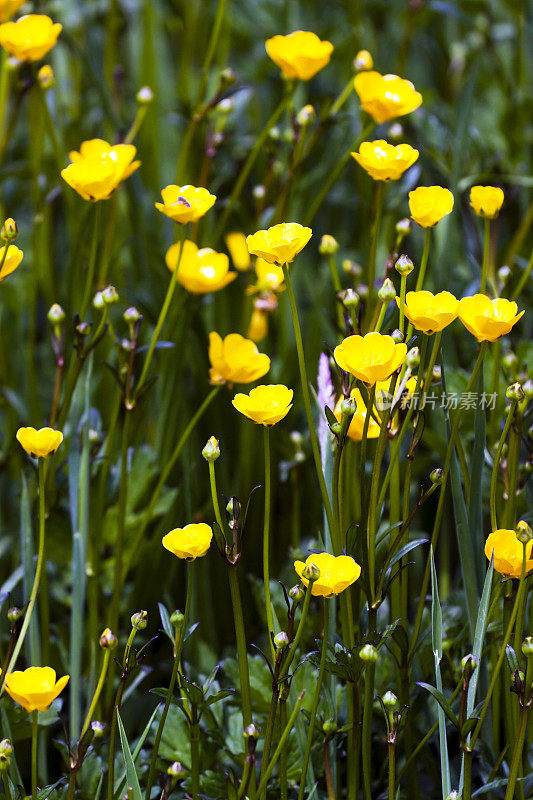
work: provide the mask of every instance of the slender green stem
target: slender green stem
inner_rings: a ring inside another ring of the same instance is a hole
[[[252,722],[252,718],[251,697],[244,622],[241,597],[236,566],[232,566],[228,565],[228,574],[233,611],[237,645],[238,661],[242,704],[243,726],[246,729]]]
[[[130,428],[132,410],[126,410],[123,425],[121,451],[121,466],[119,492],[118,509],[117,537],[115,545],[113,591],[110,614],[110,627],[112,631],[118,630],[118,623],[123,582],[123,554],[126,532],[126,517],[128,490],[128,455]]]
[[[514,529],[516,522],[517,488],[518,484],[520,454],[522,433],[523,415],[521,412],[521,406],[519,405],[513,419],[513,422],[510,429],[508,451],[506,459],[508,476],[507,497],[503,518],[503,527],[509,529]]]
[[[383,181],[377,181],[376,187],[375,204],[375,210],[372,228],[370,248],[368,262],[367,281],[368,285],[367,318],[370,305],[370,301],[374,292],[374,285],[376,270],[376,264],[378,244],[384,205],[385,187]]]
[[[108,212],[106,216],[106,224],[102,252],[100,260],[97,281],[97,289],[103,289],[107,282],[107,276],[111,255],[113,245],[115,237],[115,225],[118,197],[118,193],[115,191],[109,201],[109,205]]]
[[[303,343],[297,308],[289,272],[288,265],[284,263],[283,268],[284,278],[290,305],[296,343],[302,391],[310,436],[311,444],[323,503],[330,532],[334,535],[334,523],[331,505],[323,473],[318,439],[313,418]]]
[[[279,775],[280,795],[280,800],[288,800],[288,789],[287,766],[288,759],[287,748],[285,745],[281,750],[280,757]],[[287,704],[286,700],[281,700],[279,708],[280,724],[280,728],[283,732],[287,723]]]
[[[406,289],[407,275],[402,274],[401,277],[400,300],[399,311],[399,330],[403,335],[404,329],[405,297]]]
[[[388,745],[388,800],[395,800],[395,742],[389,742]]]
[[[384,321],[388,305],[379,300],[376,309],[375,316],[378,316],[374,325],[371,322],[370,328],[376,332],[380,332]]]
[[[264,516],[263,539],[263,569],[265,601],[267,624],[267,637],[270,643],[272,658],[275,658],[274,646],[272,642],[271,635],[274,631],[273,615],[272,610],[270,587],[270,570],[269,566],[270,552],[270,525],[271,503],[271,468],[270,445],[269,426],[263,426],[264,442],[265,480],[265,501]]]
[[[91,241],[86,281],[83,297],[80,309],[80,316],[82,320],[87,312],[92,294],[95,275],[101,217],[101,201],[95,204],[94,217],[94,223]]]
[[[491,475],[490,496],[491,531],[496,531],[498,528],[496,506],[496,496],[497,482],[499,466],[504,445],[518,404],[517,401],[513,401],[509,408],[505,424],[498,445],[495,456]]]
[[[428,262],[432,229],[429,227],[425,229],[425,236],[422,257],[416,283],[415,290],[418,291],[422,289],[424,283]]]
[[[282,733],[277,747],[267,767],[258,787],[258,795],[260,799],[264,793],[266,797],[266,787],[271,774],[285,746],[286,741],[294,725],[302,704],[305,690],[300,695],[290,716],[286,726]]]
[[[128,638],[122,663],[122,671],[112,710],[112,717],[108,757],[108,772],[107,795],[107,800],[114,800],[114,781],[115,759],[118,719],[117,713],[119,710],[128,674],[128,665],[130,652],[135,636],[137,632],[137,628],[133,627]]]
[[[2,772],[2,776],[5,796],[6,800],[13,800],[13,798],[10,781],[8,773],[8,770],[4,769]]]
[[[490,218],[484,218],[484,242],[482,266],[480,289],[480,293],[485,293],[489,266],[490,252]]]
[[[530,708],[526,707],[521,709],[515,743],[513,751],[505,797],[505,800],[512,800],[515,796],[515,788],[518,775],[521,767],[525,737],[527,732],[528,721]]]
[[[532,250],[528,263],[520,279],[512,293],[511,300],[516,300],[519,296],[526,285],[530,277],[531,273],[533,269],[533,250]]]
[[[191,766],[191,780],[192,796],[193,800],[198,800],[199,793],[200,771],[200,760],[199,737],[199,726],[196,724],[192,726],[193,730],[191,731],[190,740]]]
[[[81,741],[91,722],[104,685],[111,655],[111,649],[107,648],[104,652],[102,666],[98,682],[89,708],[85,720],[80,736]]]
[[[325,601],[324,604],[324,622],[322,634],[322,644],[318,675],[315,684],[312,704],[310,709],[309,726],[301,772],[298,800],[303,800],[305,791],[307,773],[313,741],[313,737],[321,689],[324,673],[325,663],[327,652],[329,629],[329,610]]]
[[[37,800],[37,760],[38,738],[38,717],[39,713],[37,709],[32,712],[32,729],[31,752],[31,782],[32,800]]]
[[[300,643],[305,627],[312,594],[312,587],[313,583],[309,581],[307,586],[298,627],[293,641],[287,651],[282,667],[280,682],[286,682],[289,674],[289,669],[294,659]]]
[[[371,789],[371,758],[372,736],[372,722],[374,695],[375,663],[370,662],[366,664],[365,677],[365,689],[363,713],[362,738],[363,789],[363,792],[365,800],[372,800]]]

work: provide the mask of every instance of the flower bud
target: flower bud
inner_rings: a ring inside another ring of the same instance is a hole
[[[282,631],[274,636],[274,645],[276,649],[283,650],[289,645],[289,638],[286,632]]]
[[[443,469],[439,467],[432,470],[430,474],[430,479],[432,484],[441,485],[443,478]]]
[[[142,610],[135,613],[131,618],[131,623],[132,627],[138,630],[142,630],[147,627],[148,615],[146,610]]]
[[[76,326],[76,332],[81,336],[88,336],[90,333],[92,329],[92,323],[82,322],[77,325]]]
[[[106,725],[100,721],[96,720],[91,723],[91,728],[94,734],[95,738],[101,738],[104,733]]]
[[[11,740],[7,738],[5,738],[0,741],[0,755],[9,756],[13,755],[13,746]]]
[[[18,228],[13,218],[7,218],[4,223],[0,232],[0,236],[4,242],[10,243],[15,241],[18,236]]]
[[[359,295],[351,288],[349,288],[344,291],[340,293],[340,297],[343,304],[346,308],[355,308],[359,305],[360,299]]]
[[[320,575],[320,570],[315,564],[311,562],[305,566],[302,572],[302,577],[309,581],[310,583],[314,582],[319,579]]]
[[[177,627],[181,627],[185,621],[185,617],[183,613],[179,610],[175,610],[170,617],[170,623]]]
[[[265,197],[266,193],[266,189],[265,186],[261,184],[258,184],[253,187],[252,193],[255,200],[261,200]]]
[[[404,131],[403,127],[400,122],[395,122],[389,127],[388,132],[389,139],[393,141],[401,141],[404,137]]]
[[[418,347],[412,347],[408,352],[406,356],[406,363],[408,367],[412,370],[419,366],[420,362],[420,352]]]
[[[404,340],[404,334],[398,329],[396,329],[392,332],[391,337],[394,341],[397,344],[402,343]]]
[[[202,455],[207,462],[213,462],[217,460],[220,456],[220,452],[219,441],[213,436],[211,436],[202,450]]]
[[[355,413],[357,409],[357,404],[355,398],[351,397],[345,398],[341,401],[341,412],[343,417],[352,417]]]
[[[371,70],[373,67],[373,58],[368,50],[360,50],[357,54],[354,60],[353,64],[356,71]]]
[[[330,427],[331,432],[335,435],[337,435],[341,434],[342,430],[342,425],[338,422],[331,424]]]
[[[519,402],[524,399],[524,392],[520,383],[516,382],[506,389],[506,396],[509,401],[514,402]]]
[[[366,299],[368,297],[369,291],[368,287],[365,283],[361,283],[357,285],[356,290],[362,299]]]
[[[98,310],[102,310],[105,306],[105,304],[102,291],[98,291],[94,296],[92,304],[94,308]]]
[[[18,621],[22,617],[23,613],[22,610],[17,607],[13,606],[8,609],[7,613],[7,617],[10,623],[14,623]]]
[[[503,356],[502,363],[503,367],[506,372],[510,373],[514,373],[518,366],[518,359],[516,355],[513,351],[509,351]]]
[[[101,635],[99,641],[100,646],[104,649],[113,649],[117,647],[118,641],[117,637],[113,633],[110,628],[106,628]]]
[[[46,64],[39,69],[38,74],[38,81],[40,85],[43,90],[47,90],[51,88],[55,85],[55,80],[53,70],[51,66]]]
[[[359,277],[362,273],[362,269],[360,265],[350,259],[344,259],[341,265],[344,272],[351,275],[355,277]]]
[[[304,127],[314,121],[316,115],[314,107],[309,104],[303,107],[298,113],[296,118],[297,122],[300,127]]]
[[[369,644],[365,644],[359,651],[359,657],[366,663],[376,663],[378,658],[378,652],[375,646]]]
[[[136,97],[137,103],[142,106],[146,106],[151,104],[154,99],[154,94],[152,90],[149,86],[142,86],[138,91]]]
[[[131,306],[124,311],[123,317],[124,321],[128,324],[134,324],[138,321],[140,317],[140,313],[135,307]]]
[[[395,710],[397,706],[398,702],[396,695],[392,691],[388,691],[383,695],[382,700],[383,704],[387,709],[391,710]]]
[[[473,672],[478,665],[479,661],[473,654],[468,654],[462,658],[461,663],[464,678],[468,680],[471,676]]]
[[[293,600],[296,605],[303,600],[305,596],[305,588],[300,584],[295,584],[289,591],[289,597]]]
[[[524,521],[522,520],[517,523],[515,530],[516,537],[522,544],[526,544],[530,542],[533,538],[533,532],[530,526]]]
[[[47,317],[50,324],[55,325],[59,325],[63,323],[66,317],[65,313],[63,309],[59,304],[55,303],[49,309]]]
[[[410,233],[411,229],[411,222],[409,218],[403,218],[397,222],[395,228],[397,234],[403,237]]]
[[[220,80],[227,86],[231,85],[236,81],[237,77],[235,71],[230,67],[226,67],[221,71],[220,76]]]
[[[167,769],[167,775],[172,776],[170,777],[178,778],[184,775],[186,771],[181,763],[175,760]]]
[[[103,300],[106,305],[110,305],[118,303],[119,299],[119,296],[114,286],[108,285],[102,292],[102,296]]]
[[[245,728],[244,733],[244,739],[259,739],[259,732],[255,725],[252,723]]]
[[[521,647],[522,652],[524,656],[529,657],[533,656],[533,639],[530,635],[523,640]]]
[[[414,267],[412,260],[406,255],[401,255],[398,259],[395,264],[395,269],[400,275],[404,277],[409,275],[413,271]]]
[[[268,137],[273,141],[279,141],[279,140],[281,136],[280,130],[278,126],[273,126],[268,132]]]
[[[497,274],[501,284],[505,286],[512,274],[511,268],[507,265],[503,265],[503,266],[499,268]]]
[[[526,398],[529,400],[533,398],[533,380],[531,379],[527,379],[522,385],[522,389]]]
[[[321,241],[319,247],[319,251],[321,255],[334,255],[338,251],[339,247],[337,240],[331,235],[326,234],[322,236]]]
[[[452,790],[447,797],[446,800],[461,800],[461,796],[459,794],[456,790]]]
[[[285,128],[283,132],[283,141],[288,144],[292,144],[295,140],[295,136],[296,136],[295,132],[293,128]]]
[[[384,304],[388,304],[393,301],[396,297],[396,291],[394,286],[392,282],[389,278],[386,278],[383,283],[381,287],[378,291],[378,297]]]
[[[334,719],[329,719],[324,721],[322,728],[323,732],[328,736],[332,735],[337,732],[338,727]]]

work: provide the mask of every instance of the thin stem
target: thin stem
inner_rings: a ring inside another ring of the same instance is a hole
[[[6,800],[13,800],[13,798],[8,771],[4,769],[2,772],[2,776],[5,796]]]
[[[270,549],[269,541],[270,537],[271,492],[271,466],[269,426],[263,426],[264,440],[265,480],[265,501],[264,516],[263,539],[263,569],[265,600],[267,624],[267,637],[270,643],[272,658],[275,658],[274,646],[272,642],[271,635],[274,631],[274,627],[271,600],[270,585],[270,571],[269,567]]]
[[[400,300],[399,311],[399,330],[403,335],[404,329],[405,298],[407,275],[402,274],[401,277]]]
[[[375,211],[373,224],[372,228],[370,250],[369,254],[367,279],[368,285],[368,293],[367,310],[370,306],[370,299],[373,295],[376,270],[376,262],[379,239],[384,203],[385,190],[383,181],[377,181],[375,199]]]
[[[115,547],[114,564],[113,593],[110,614],[110,630],[117,630],[120,608],[120,598],[122,593],[123,579],[123,554],[126,532],[126,517],[128,490],[128,462],[129,432],[132,415],[132,411],[126,409],[123,425],[121,451],[121,466],[119,490],[118,511],[117,536]]]
[[[512,800],[515,796],[515,786],[519,771],[521,767],[524,744],[528,723],[529,713],[530,709],[527,706],[521,709],[517,734],[513,751],[505,797],[505,800]]]
[[[112,711],[112,717],[108,758],[108,771],[107,800],[114,800],[114,777],[116,744],[118,721],[117,713],[120,708],[122,697],[125,687],[128,674],[128,664],[130,652],[135,636],[137,632],[137,628],[133,627],[128,638],[122,663],[122,672]]]
[[[98,682],[80,735],[80,740],[82,739],[92,720],[96,706],[100,697],[107,673],[111,654],[111,649],[107,648],[104,652],[104,656],[101,670]]]
[[[38,737],[38,710],[32,710],[32,729],[31,752],[31,780],[32,800],[37,800],[37,759]]]
[[[486,290],[487,278],[489,266],[490,250],[490,218],[484,218],[484,243],[482,267],[480,287],[480,292],[485,294]]]
[[[95,204],[94,221],[94,225],[91,239],[91,243],[85,288],[80,310],[80,316],[83,321],[83,319],[88,309],[92,292],[96,268],[96,264],[101,216],[101,201]]]
[[[532,251],[528,263],[518,283],[513,291],[511,296],[511,300],[515,300],[518,298],[524,287],[527,283],[531,274],[533,267],[533,250]],[[533,204],[532,207],[533,210]]]
[[[375,664],[373,661],[366,664],[365,677],[365,691],[363,713],[362,738],[363,787],[363,792],[365,800],[371,800],[371,755],[372,733],[372,721],[374,694]]]
[[[427,267],[430,247],[431,235],[431,228],[429,227],[425,229],[425,236],[422,257],[416,283],[415,290],[418,291],[423,288]]]
[[[192,796],[193,800],[198,800],[199,792],[200,764],[199,735],[199,727],[195,723],[191,732],[190,739],[191,765],[191,780]]]
[[[389,742],[388,745],[388,800],[395,800],[395,742]]]
[[[260,782],[257,793],[260,798],[264,792],[266,797],[266,787],[271,774],[279,758],[281,753],[285,746],[285,743],[290,733],[293,728],[301,706],[305,693],[305,689],[299,696],[294,708],[284,729],[281,736],[277,747],[270,761]]]
[[[517,401],[513,401],[510,406],[502,433],[498,445],[494,459],[493,467],[491,476],[490,495],[490,504],[491,530],[495,532],[498,528],[496,508],[496,495],[498,471],[503,449],[518,403]]]

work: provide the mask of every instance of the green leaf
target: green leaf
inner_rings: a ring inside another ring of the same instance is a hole
[[[417,685],[427,690],[436,700],[452,724],[459,730],[459,723],[456,715],[446,699],[442,693],[434,687],[429,684],[422,682],[417,682]]]
[[[121,745],[125,761],[127,782],[128,787],[131,787],[133,794],[133,800],[143,800],[138,778],[134,763],[120,715],[118,708],[116,709],[117,720],[121,742]]]

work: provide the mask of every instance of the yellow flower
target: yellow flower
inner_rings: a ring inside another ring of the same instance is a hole
[[[391,74],[382,75],[375,71],[363,71],[354,77],[354,86],[361,102],[362,108],[371,115],[375,122],[379,124],[394,118],[408,114],[418,108],[422,102],[422,95],[417,91],[411,82]]]
[[[470,203],[476,214],[479,216],[491,219],[497,217],[504,200],[504,193],[502,189],[498,187],[486,186],[472,186],[470,193]]]
[[[289,78],[296,78],[302,80],[309,80],[321,69],[329,63],[334,46],[328,41],[321,41],[317,35],[311,32],[301,31],[297,31],[285,36],[277,35],[267,40],[265,44],[266,50],[269,56],[281,69],[283,74]]]
[[[13,244],[7,244],[0,248],[0,264],[2,265],[0,268],[0,282],[4,280],[7,276],[17,269],[21,262],[23,257],[23,251]],[[8,248],[6,253],[6,247]]]
[[[454,199],[452,194],[448,189],[438,186],[431,186],[427,187],[419,187],[409,193],[409,205],[411,216],[420,226],[425,228],[433,226],[452,211],[454,203]]]
[[[205,523],[187,524],[184,528],[175,528],[163,537],[162,543],[165,548],[179,558],[191,561],[198,557],[202,557],[208,552],[211,542],[213,534],[211,527]]]
[[[54,23],[49,16],[37,14],[30,14],[21,17],[15,22],[6,22],[0,25],[0,45],[8,52],[13,55],[21,61],[35,61],[41,59],[57,42],[58,37],[62,29],[62,24]]]
[[[306,587],[309,581],[302,576],[305,567],[313,563],[320,572],[320,576],[312,585],[311,595],[329,597],[339,594],[359,578],[361,571],[360,565],[351,557],[346,555],[334,556],[328,553],[322,553],[309,555],[305,562],[296,560],[293,567]]]
[[[176,242],[168,250],[166,256],[166,265],[171,272],[175,271],[179,261],[179,266],[176,279],[191,293],[199,294],[217,291],[225,287],[237,277],[237,272],[229,272],[229,260],[227,254],[219,253],[209,248],[198,249],[197,245],[192,241],[186,240],[183,246],[183,254],[180,261],[179,256],[181,244]]]
[[[494,569],[502,575],[514,578],[520,578],[521,574],[523,554],[523,545],[517,538],[514,530],[500,529],[491,533],[486,540],[485,549],[485,554],[489,562],[494,552]],[[533,545],[533,541],[529,541],[526,545],[526,574],[533,570],[533,561],[531,558]]]
[[[356,400],[357,407],[348,429],[347,434],[352,440],[357,442],[362,440],[363,432],[367,411],[366,405],[359,389],[355,388],[351,391],[350,396]],[[377,438],[379,436],[380,426],[372,417],[370,417],[367,434],[369,439]],[[334,413],[337,420],[341,422],[341,405],[343,398],[341,395],[335,406]]]
[[[55,452],[62,442],[63,438],[63,432],[47,427],[37,430],[32,427],[23,427],[18,429],[16,437],[19,442],[28,455],[37,458],[46,458]]]
[[[404,308],[405,315],[415,328],[429,334],[441,331],[457,317],[459,309],[459,302],[454,295],[446,291],[441,292],[434,295],[428,290],[406,292]],[[399,308],[400,303],[398,297],[395,298]]]
[[[346,338],[335,348],[334,357],[338,365],[343,369],[371,387],[379,381],[385,381],[404,362],[407,352],[407,347],[404,343],[396,344],[391,336],[381,334],[377,332],[371,332],[363,336],[353,335]]]
[[[251,390],[249,395],[241,394],[235,395],[232,402],[234,407],[242,414],[256,423],[266,426],[274,425],[287,415],[292,406],[293,391],[281,385],[261,385]]]
[[[458,315],[467,330],[477,338],[478,342],[487,341],[493,342],[501,336],[508,333],[525,312],[517,313],[517,303],[503,298],[499,298],[492,300],[482,293],[462,298],[459,302]]]
[[[247,271],[250,267],[250,255],[246,243],[246,238],[244,234],[237,232],[231,232],[226,235],[225,239],[226,245],[230,253],[233,264],[238,271]]]
[[[114,192],[120,183],[131,175],[140,165],[141,161],[133,161],[137,149],[132,145],[119,144],[114,146],[104,140],[98,138],[82,142],[79,151],[70,151],[69,156],[72,163],[60,172],[63,178],[83,199],[95,201],[106,199]]]
[[[231,383],[250,383],[265,375],[270,370],[270,359],[267,355],[259,353],[254,342],[236,333],[230,334],[223,339],[215,332],[211,332],[209,336],[209,359],[211,364],[210,375],[210,380],[212,384],[218,385],[226,382]]]
[[[26,0],[0,0],[0,22],[3,22],[8,19],[16,13]]]
[[[247,237],[246,241],[250,253],[256,255],[269,263],[287,264],[292,262],[296,256],[306,245],[312,235],[312,230],[297,223],[280,223],[266,230],[261,230]]]
[[[262,341],[266,336],[268,332],[268,313],[261,309],[254,308],[251,318],[247,334],[249,338],[256,342]]]
[[[6,674],[5,685],[6,690],[13,700],[23,707],[29,713],[35,710],[43,712],[47,711],[52,702],[63,690],[69,680],[68,675],[62,677],[56,682],[56,671],[49,667],[30,667],[23,671],[17,671]]]
[[[38,80],[41,87],[46,90],[52,88],[55,84],[55,78],[54,73],[52,68],[48,63],[39,68],[38,75]]]
[[[249,286],[246,291],[249,295],[257,292],[278,292],[283,291],[284,276],[282,267],[274,263],[270,263],[261,258],[257,258],[255,264],[255,270],[257,277],[257,282],[254,286]]]
[[[392,145],[383,140],[377,140],[372,142],[364,142],[360,145],[359,152],[351,152],[352,156],[374,180],[385,181],[398,180],[401,176],[417,159],[420,152],[407,144]]]
[[[368,50],[360,50],[356,55],[354,62],[354,66],[357,71],[366,70],[372,70],[373,66],[373,60],[372,56]]]
[[[163,203],[155,203],[155,207],[164,214],[176,222],[184,224],[190,222],[195,222],[201,218],[214,204],[216,200],[216,196],[210,194],[208,190],[202,187],[169,185],[161,191]]]

